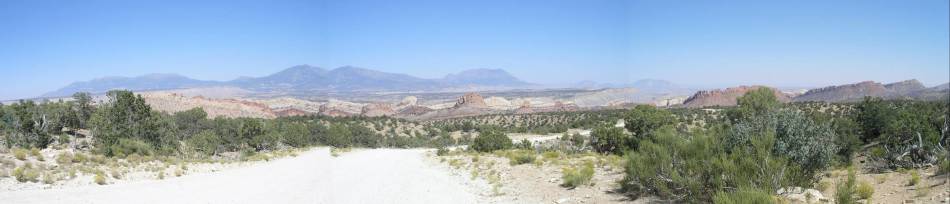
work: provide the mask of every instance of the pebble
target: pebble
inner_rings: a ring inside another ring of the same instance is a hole
[[[564,204],[568,202],[570,200],[567,198],[563,198],[556,200],[555,203],[558,204]]]

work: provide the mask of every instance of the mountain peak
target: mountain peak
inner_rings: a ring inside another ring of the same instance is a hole
[[[479,68],[477,69],[464,70],[456,74],[447,74],[442,80],[443,82],[452,84],[471,85],[490,85],[513,86],[529,85],[531,83],[524,82],[502,69],[497,69]]]

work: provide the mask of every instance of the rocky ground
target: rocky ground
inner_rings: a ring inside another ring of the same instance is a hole
[[[948,174],[936,175],[937,168],[926,168],[917,170],[904,170],[884,173],[874,173],[857,171],[856,176],[857,183],[865,182],[871,185],[874,190],[869,203],[880,203],[884,204],[897,203],[950,203],[950,184]],[[819,184],[819,189],[826,198],[833,199],[836,192],[835,186],[844,181],[848,175],[847,170],[841,169],[827,172]],[[916,171],[920,179],[916,184],[911,184],[912,176]],[[863,203],[868,200],[862,200]]]

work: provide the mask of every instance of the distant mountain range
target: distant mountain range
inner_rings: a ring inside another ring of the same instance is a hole
[[[575,88],[592,89],[617,88],[635,88],[641,92],[659,94],[684,95],[689,94],[696,91],[694,89],[686,88],[669,81],[657,79],[642,79],[631,83],[622,83],[618,84],[612,83],[600,83],[593,81],[583,81],[574,85]]]
[[[198,80],[174,74],[152,74],[136,77],[109,77],[74,83],[60,89],[44,94],[43,97],[52,97],[67,96],[77,92],[103,93],[115,89],[124,89],[136,91],[177,89],[216,86],[232,86],[254,91],[286,93],[315,92],[394,91],[436,91],[446,89],[480,87],[503,88],[516,88],[534,85],[521,80],[500,69],[478,69],[468,70],[455,74],[451,74],[439,79],[426,79],[403,74],[385,72],[351,66],[347,66],[329,70],[307,65],[298,65],[264,77],[245,77],[229,81],[208,81]]]
[[[43,97],[51,97],[68,96],[78,92],[103,93],[109,90],[118,89],[123,89],[140,91],[151,90],[161,90],[187,88],[210,86],[221,84],[221,82],[196,80],[183,76],[175,74],[150,74],[136,77],[107,77],[81,82],[76,82],[55,91],[44,94]]]

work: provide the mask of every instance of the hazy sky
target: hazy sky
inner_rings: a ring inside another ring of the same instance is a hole
[[[657,78],[694,86],[729,86],[741,84],[761,84],[781,86],[820,86],[869,80],[891,82],[915,77],[930,86],[950,81],[950,6],[946,0],[880,1],[781,1],[542,0],[414,1],[392,0],[368,1],[234,1],[65,1],[5,0],[0,2],[0,99],[32,97],[80,81],[106,76],[135,76],[150,73],[176,73],[204,80],[228,80],[243,76],[263,76],[300,63],[329,68],[349,65],[432,78],[471,68],[502,68],[525,80],[537,83],[572,83],[584,80],[607,82],[627,82],[644,78]]]

